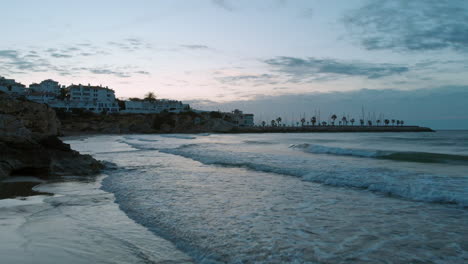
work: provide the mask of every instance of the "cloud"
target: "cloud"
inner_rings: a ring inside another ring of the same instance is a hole
[[[113,75],[120,78],[127,78],[132,76],[127,72],[122,71],[114,70],[103,68],[89,68],[88,71],[94,74],[103,75]],[[87,68],[82,68],[85,69]]]
[[[127,38],[120,41],[111,41],[107,42],[108,45],[116,47],[122,49],[122,50],[132,52],[144,49],[150,49],[151,45],[150,44],[145,42],[141,39],[137,38]]]
[[[181,47],[194,50],[206,50],[211,49],[208,46],[204,45],[180,45]]]
[[[0,62],[7,70],[5,71],[11,72],[17,70],[22,71],[20,72],[27,71],[37,72],[42,71],[46,71],[53,66],[46,60],[39,57],[34,54],[28,54],[24,56],[17,50],[0,50]]]
[[[259,75],[244,75],[228,76],[216,77],[215,79],[224,84],[237,84],[240,82],[247,81],[259,83],[269,83],[273,82],[271,80],[277,77],[276,75],[266,74],[263,74]]]
[[[313,8],[308,8],[304,10],[303,10],[300,15],[301,17],[308,18],[312,18],[314,16],[315,12]]]
[[[355,61],[348,62],[331,59],[319,59],[311,57],[305,59],[294,57],[285,57],[284,56],[265,60],[264,62],[275,69],[278,72],[283,73],[290,77],[292,82],[327,80],[331,80],[355,76],[365,77],[369,79],[376,79],[404,73],[409,71],[409,67],[384,63],[380,64]]]
[[[234,11],[233,7],[229,4],[227,0],[212,0],[212,2],[216,7],[221,8],[227,11],[231,11],[230,12]]]
[[[146,71],[137,71],[134,73],[145,75],[150,75],[150,73]]]
[[[0,57],[12,59],[14,59],[18,57],[18,52],[15,50],[0,50]]]
[[[357,39],[363,47],[369,50],[383,50],[388,49],[402,51],[419,51],[449,49],[462,52],[468,52],[468,1],[462,0],[396,0],[392,1],[378,0],[372,0],[360,8],[351,12],[343,17],[343,21],[353,36]]]
[[[52,53],[51,56],[57,58],[69,58],[73,57],[72,55],[60,53]]]

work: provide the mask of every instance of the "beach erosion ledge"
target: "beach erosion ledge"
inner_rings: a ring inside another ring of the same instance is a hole
[[[60,134],[60,122],[56,115],[55,111],[46,105],[24,100],[15,99],[5,94],[0,94],[0,179],[15,175],[22,175],[43,177],[73,175],[73,176],[90,175],[98,173],[103,166],[100,162],[96,160],[89,155],[83,155],[71,149],[69,145],[62,142],[58,137]]]

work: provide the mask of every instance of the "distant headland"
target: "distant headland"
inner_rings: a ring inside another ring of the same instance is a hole
[[[131,98],[124,100],[116,98],[115,91],[108,87],[90,85],[74,84],[67,86],[62,85],[51,79],[46,80],[26,86],[11,79],[0,77],[0,93],[4,93],[12,98],[44,104],[55,110],[62,125],[63,135],[87,133],[87,134],[102,133],[118,134],[127,133],[203,133],[207,132],[232,133],[284,133],[307,132],[424,132],[433,131],[432,129],[418,126],[407,126],[403,120],[385,119],[382,115],[378,118],[364,115],[357,119],[344,114],[341,118],[334,114],[325,115],[325,120],[321,119],[320,112],[306,119],[305,115],[298,120],[289,120],[287,125],[280,116],[270,121],[260,120],[255,123],[254,114],[246,113],[237,109],[230,112],[212,111],[193,109],[189,105],[177,100],[163,99],[157,99],[155,94],[151,92],[146,94],[144,98]]]

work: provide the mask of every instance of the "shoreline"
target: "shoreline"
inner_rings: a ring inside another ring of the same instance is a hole
[[[145,227],[129,218],[119,207],[115,200],[114,194],[105,191],[101,189],[102,180],[108,175],[102,174],[96,177],[85,178],[81,177],[67,177],[55,180],[41,182],[29,178],[37,184],[31,191],[42,193],[12,198],[0,199],[0,230],[2,245],[0,252],[5,263],[61,263],[64,259],[68,263],[74,264],[97,263],[167,263],[171,262],[192,263],[192,259],[184,253],[179,250],[170,242],[154,234]],[[22,180],[18,180],[18,184],[28,184]]]
[[[372,133],[395,132],[393,133],[410,132],[418,133],[425,132],[434,132],[438,131],[427,127],[411,126],[401,126],[397,127],[389,126],[371,126],[373,127],[365,126],[309,126],[305,127],[236,127],[229,131],[205,130],[201,131],[197,130],[195,131],[191,130],[183,131],[167,131],[169,132],[154,131],[150,132],[132,131],[124,133],[110,133],[107,131],[74,131],[66,130],[62,131],[62,135],[59,137],[64,138],[77,136],[108,135],[120,135],[143,134],[153,134],[157,135],[172,134],[194,134],[207,133],[230,134],[268,133]]]

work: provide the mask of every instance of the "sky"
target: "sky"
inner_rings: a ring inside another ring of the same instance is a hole
[[[424,125],[439,129],[468,129],[468,1],[462,0],[184,0],[132,0],[70,1],[48,0],[0,0],[2,15],[0,23],[0,76],[14,79],[26,85],[51,78],[65,85],[76,83],[110,86],[119,98],[140,97],[149,92],[155,92],[158,97],[182,100],[199,109],[228,111],[237,108],[254,113],[258,122],[280,116],[292,123],[303,115],[308,119],[319,111],[325,120],[332,114],[351,116],[384,117],[405,120],[407,124]]]

